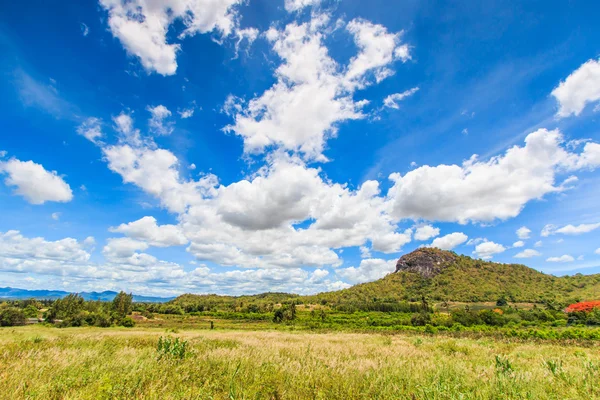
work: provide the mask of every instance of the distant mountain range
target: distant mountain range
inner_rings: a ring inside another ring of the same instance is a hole
[[[10,299],[14,300],[31,299],[57,299],[65,297],[70,294],[70,292],[55,290],[31,290],[7,287],[3,288],[0,288],[0,299]],[[118,293],[113,291],[105,291],[101,292],[83,292],[77,293],[87,301],[112,301]],[[160,303],[169,301],[173,299],[173,297],[166,298],[160,297],[144,296],[133,294],[133,302],[143,302]]]

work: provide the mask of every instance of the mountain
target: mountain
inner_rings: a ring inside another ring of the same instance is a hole
[[[372,282],[356,285],[347,289],[308,296],[301,296],[278,293],[265,293],[253,296],[183,295],[170,302],[187,310],[220,309],[247,309],[251,305],[263,306],[293,300],[308,304],[322,304],[341,309],[393,309],[385,306],[402,302],[419,302],[424,297],[430,301],[483,302],[494,302],[503,297],[512,302],[545,303],[551,302],[558,305],[573,303],[582,300],[600,299],[600,274],[557,277],[543,273],[520,264],[504,264],[480,260],[433,248],[421,248],[401,257],[396,264],[396,269],[383,278]]]
[[[512,302],[525,302],[542,303],[547,301],[564,302],[573,302],[577,300],[588,300],[600,298],[600,274],[592,275],[578,275],[558,277],[546,274],[520,264],[504,264],[480,260],[433,248],[421,248],[401,257],[397,262],[396,271],[377,281],[361,284],[339,291],[322,293],[309,298],[322,302],[326,301],[335,304],[376,301],[418,301],[424,296],[429,299],[437,301],[481,302],[498,300],[502,296]]]
[[[70,294],[70,292],[53,290],[31,290],[7,287],[3,288],[0,288],[0,299],[9,299],[13,300],[22,299],[57,299],[62,298]],[[112,301],[118,293],[113,291],[104,291],[102,292],[84,292],[78,293],[87,301]],[[173,299],[173,297],[169,298],[135,295],[134,293],[133,298],[133,302],[147,302],[156,303],[167,302]]]

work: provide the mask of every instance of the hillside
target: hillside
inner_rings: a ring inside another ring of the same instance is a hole
[[[355,306],[362,309],[366,305],[383,305],[401,302],[418,302],[424,297],[431,301],[484,302],[497,300],[503,296],[510,302],[525,302],[540,303],[551,302],[561,304],[600,298],[600,274],[592,275],[580,275],[558,277],[546,274],[520,264],[504,264],[478,260],[451,252],[430,248],[421,248],[403,256],[398,261],[396,271],[377,281],[361,284],[339,291],[321,293],[313,296],[301,296],[282,294],[266,294],[238,297],[209,295],[205,296],[183,295],[170,302],[186,308],[193,304],[200,305],[212,309],[222,306],[243,308],[251,304],[277,303],[293,300],[308,304],[326,304],[331,307],[351,309]],[[386,309],[386,307],[366,307],[376,309]]]
[[[317,301],[325,301],[335,304],[378,301],[418,301],[424,296],[428,299],[436,301],[452,301],[471,302],[494,301],[503,296],[510,302],[532,302],[539,303],[547,301],[568,302],[583,299],[594,299],[600,297],[600,274],[592,275],[580,275],[558,277],[546,274],[520,264],[504,264],[478,260],[451,252],[430,248],[422,248],[404,256],[398,262],[396,271],[377,281],[357,285],[345,290],[320,294],[312,297]]]

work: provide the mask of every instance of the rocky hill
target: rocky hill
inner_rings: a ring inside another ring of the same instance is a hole
[[[600,274],[592,275],[578,275],[559,277],[546,274],[520,264],[505,264],[473,259],[467,256],[431,248],[421,248],[401,257],[396,264],[396,270],[379,280],[354,286],[344,290],[322,293],[311,296],[300,296],[281,293],[271,293],[249,296],[183,295],[171,302],[185,307],[191,304],[211,309],[223,306],[232,307],[237,304],[246,307],[252,304],[270,304],[294,301],[310,304],[324,304],[342,309],[372,309],[385,310],[394,308],[385,306],[406,302],[419,302],[424,297],[430,301],[494,302],[503,297],[512,302],[553,303],[560,306],[579,301],[600,299]]]
[[[428,248],[421,248],[403,256],[397,262],[396,271],[377,281],[358,285],[341,291],[324,293],[312,297],[317,300],[330,302],[334,304],[377,301],[417,301],[424,296],[435,301],[453,301],[472,302],[495,301],[501,297],[506,297],[509,301],[542,303],[547,301],[568,302],[579,300],[600,298],[600,274],[592,275],[580,275],[558,277],[546,274],[520,264],[504,264],[478,260],[451,252]]]

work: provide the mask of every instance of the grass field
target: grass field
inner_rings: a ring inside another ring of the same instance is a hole
[[[168,332],[160,328],[59,328],[40,326],[0,328],[0,399],[132,399],[136,398],[165,399],[587,399],[600,398],[600,347],[544,342],[497,340],[489,338],[475,339],[420,335],[384,335],[372,333],[326,333],[220,330],[187,330]],[[178,337],[189,342],[184,358],[168,355],[158,356],[157,345],[160,336]]]

